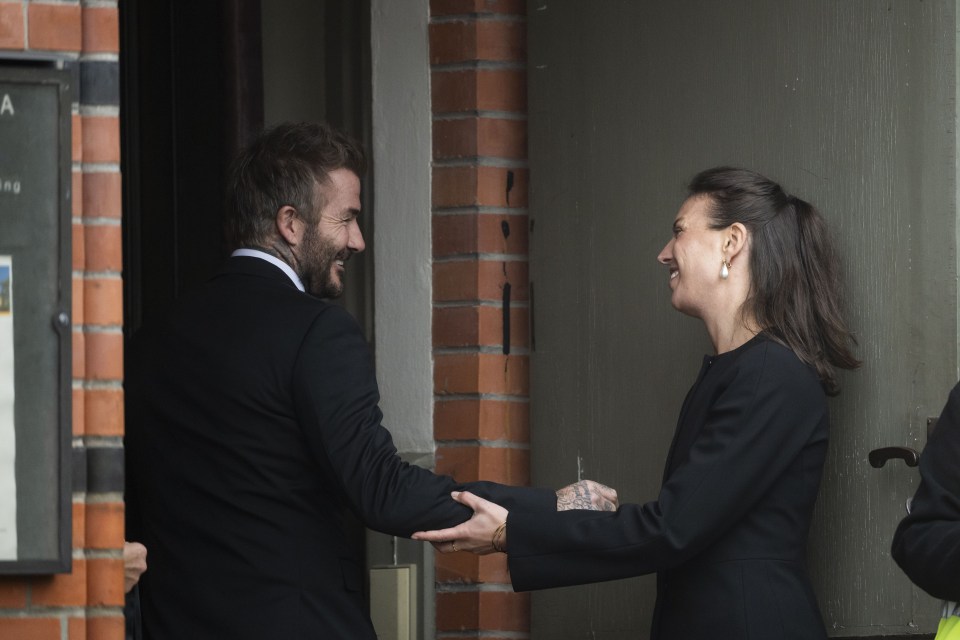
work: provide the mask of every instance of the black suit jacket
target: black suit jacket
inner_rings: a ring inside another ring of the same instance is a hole
[[[372,529],[404,537],[417,530],[450,526],[469,518],[471,511],[449,499],[454,481],[400,461],[382,419],[372,357],[358,325],[345,310],[298,291],[280,269],[256,257],[234,257],[221,274],[178,303],[166,323],[138,337],[128,383],[127,467],[130,537],[146,542],[150,565],[141,582],[144,633],[149,639],[216,638],[375,638],[362,595],[364,561],[343,529],[343,518],[350,510]],[[466,487],[498,501],[555,510],[553,493],[481,483]]]
[[[828,421],[826,398],[815,372],[786,348],[760,335],[736,350],[704,359],[699,377],[683,404],[658,500],[645,504],[623,505],[616,513],[566,512],[537,515],[511,511],[507,527],[511,576],[516,589],[537,589],[658,573],[658,593],[651,636],[654,640],[809,640],[827,637],[805,565],[806,540],[827,449]]]
[[[892,546],[892,556],[912,581],[931,595],[945,600],[960,601],[960,383],[952,390],[935,428],[920,458],[921,482],[912,501],[910,514],[901,521],[895,533]]]

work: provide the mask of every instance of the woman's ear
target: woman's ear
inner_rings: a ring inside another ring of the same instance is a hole
[[[295,208],[289,205],[285,205],[277,211],[276,218],[276,225],[278,233],[289,246],[297,246],[301,242],[305,225],[299,217]]]
[[[740,221],[732,224],[725,230],[723,250],[728,261],[732,262],[737,255],[746,248],[749,233],[746,227]]]

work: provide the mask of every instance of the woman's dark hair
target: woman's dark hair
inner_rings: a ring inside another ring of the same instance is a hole
[[[752,315],[760,326],[771,338],[789,347],[801,360],[816,368],[825,392],[835,396],[840,390],[835,368],[852,369],[860,365],[850,349],[855,341],[844,320],[840,304],[842,287],[840,265],[824,220],[812,205],[785,192],[780,185],[753,171],[727,167],[719,167],[700,172],[689,184],[690,196],[704,195],[710,199],[711,229],[722,229],[740,221],[750,232],[750,264],[751,288],[741,312]]]
[[[363,150],[354,140],[323,123],[282,123],[262,132],[234,160],[228,182],[225,229],[227,243],[230,248],[265,246],[273,232],[277,211],[285,205],[293,206],[307,222],[315,222],[324,204],[321,191],[315,187],[326,183],[330,172],[342,168],[347,169],[362,177],[365,167]]]

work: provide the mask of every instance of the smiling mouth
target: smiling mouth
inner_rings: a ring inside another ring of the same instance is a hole
[[[672,280],[678,277],[679,273],[679,271],[675,269],[671,269],[669,275],[669,279]]]

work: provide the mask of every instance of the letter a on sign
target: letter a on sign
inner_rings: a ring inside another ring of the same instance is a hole
[[[0,102],[0,116],[7,115],[14,115],[15,113],[13,105],[11,100],[9,94],[4,94],[3,99],[1,104]]]

